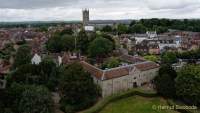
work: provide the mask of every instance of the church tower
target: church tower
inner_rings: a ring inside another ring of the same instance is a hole
[[[86,9],[82,11],[83,17],[83,26],[87,26],[89,23],[89,11],[90,10]]]

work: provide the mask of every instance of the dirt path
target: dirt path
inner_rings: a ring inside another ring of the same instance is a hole
[[[54,92],[52,92],[52,96],[54,103],[54,105],[55,113],[65,113],[59,109],[60,107],[59,100],[60,102],[60,97],[58,93]]]

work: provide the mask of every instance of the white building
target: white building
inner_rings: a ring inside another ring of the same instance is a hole
[[[58,56],[58,65],[60,66],[62,63],[62,57],[60,56]]]
[[[153,38],[157,38],[157,32],[155,31],[147,31],[146,33],[148,37],[148,38],[152,39]]]
[[[36,53],[32,59],[31,58],[31,63],[34,64],[39,65],[40,64],[42,60],[40,56],[37,54]]]
[[[90,32],[91,32],[95,31],[95,27],[93,26],[84,26],[84,30]]]
[[[140,44],[142,41],[147,40],[148,40],[148,38],[146,34],[139,34],[132,36],[131,39],[135,39],[136,43],[136,44]]]

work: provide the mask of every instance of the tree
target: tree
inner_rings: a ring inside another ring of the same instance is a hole
[[[12,101],[10,97],[9,99],[9,96],[7,92],[8,91],[4,89],[0,89],[0,113],[14,113],[12,111],[11,104],[13,100]]]
[[[108,25],[107,25],[103,27],[101,31],[106,32],[112,32],[112,27]]]
[[[5,44],[5,46],[3,48],[0,52],[0,59],[2,59],[9,60],[12,55],[13,51],[14,53],[15,51],[13,44],[14,43],[7,43],[9,44]]]
[[[11,80],[10,82],[14,83],[13,82],[25,84],[40,84],[40,80],[41,78],[39,77],[40,73],[40,70],[38,65],[27,64],[23,64],[25,65],[20,66],[14,71],[11,73]]]
[[[116,44],[114,43],[116,43],[114,39],[115,38],[111,38],[113,37],[107,34],[104,33],[100,35],[102,36],[102,37],[107,39],[111,41],[113,46],[113,49],[115,49]]]
[[[52,113],[53,111],[53,101],[51,97],[51,93],[48,90],[48,89],[42,86],[26,86],[24,91],[21,93],[21,97],[18,104],[18,109],[19,113]]]
[[[25,84],[31,84],[44,85],[50,89],[51,90],[55,90],[58,84],[60,75],[60,71],[59,67],[56,67],[56,65],[53,60],[49,58],[45,58],[39,65],[35,65],[29,64],[23,65],[19,67],[11,74],[11,83],[14,82]]]
[[[63,46],[62,41],[60,37],[60,35],[56,34],[55,34],[47,41],[46,46],[47,50],[51,52],[56,52],[54,53],[61,52],[63,50]]]
[[[137,23],[136,20],[132,20],[134,21],[131,21],[130,26],[132,26],[136,24]]]
[[[119,24],[117,27],[117,30],[118,34],[124,34],[128,32],[128,27],[127,26],[123,24]]]
[[[84,54],[88,53],[87,52],[87,49],[89,45],[90,42],[89,37],[85,31],[83,30],[82,30],[78,33],[77,38],[77,49],[78,49]]]
[[[121,64],[120,63],[119,59],[115,58],[116,57],[112,57],[106,61],[103,65],[104,70],[106,68],[112,68],[117,67]]]
[[[48,27],[46,26],[40,26],[37,30],[37,32],[47,32],[48,31]]]
[[[13,84],[2,92],[0,90],[0,99],[1,99],[0,103],[1,103],[3,99],[3,103],[4,111],[0,111],[2,113],[2,112],[5,113],[52,113],[53,109],[53,105],[50,92],[49,93],[48,89],[42,86],[28,85],[15,83],[11,83]]]
[[[41,62],[39,66],[40,66],[40,72],[41,80],[45,86],[46,86],[51,90],[55,90],[58,85],[60,77],[60,69],[61,69],[60,67],[56,67],[56,65],[54,61],[52,61],[54,60],[48,57],[47,57],[45,58],[44,58],[42,62]]]
[[[49,50],[51,52],[55,52],[55,53],[63,51],[73,51],[71,50],[75,49],[75,37],[74,37],[70,35],[60,35],[59,33],[55,33],[57,34],[53,34],[55,35],[49,39],[46,45],[48,51]]]
[[[159,75],[157,76],[156,77],[154,81],[156,86],[157,92],[163,96],[166,97],[174,97],[176,96],[175,91],[176,91],[175,84],[175,79],[177,75],[175,70],[173,70],[173,68],[169,65],[162,65],[160,69],[159,70]]]
[[[186,66],[180,70],[176,79],[176,91],[177,95],[181,98],[186,102],[190,104],[197,105],[199,106],[200,104],[200,98],[199,100],[200,96],[200,66],[198,65],[188,65]]]
[[[61,43],[63,48],[62,51],[71,51],[75,49],[75,37],[74,37],[70,35],[63,35],[61,38],[62,43],[61,41]]]
[[[157,26],[153,29],[158,33],[164,33],[168,31],[168,28],[167,27]]]
[[[112,42],[107,39],[100,37],[97,38],[90,43],[88,50],[89,55],[92,57],[99,57],[99,58],[107,54],[112,51],[113,47]]]
[[[154,55],[146,55],[148,56],[144,56],[144,59],[155,62],[156,62],[160,59],[156,56]]]
[[[21,45],[17,51],[14,62],[13,66],[15,67],[13,68],[16,68],[22,65],[26,64],[30,64],[31,60],[31,48],[29,46],[25,45],[22,46]]]
[[[66,70],[64,71],[62,75],[63,75],[60,84],[60,89],[62,97],[61,100],[61,104],[67,113],[68,112],[73,112],[84,109],[90,106],[96,102],[97,98],[99,95],[99,91],[97,85],[95,85],[92,78],[89,74],[85,72],[80,64],[76,63],[68,66]]]
[[[141,24],[136,24],[134,25],[129,27],[129,32],[132,33],[146,33],[147,28]]]
[[[73,35],[74,32],[73,32],[72,28],[66,28],[59,33],[61,36],[64,35]]]
[[[177,58],[175,53],[171,52],[165,52],[162,56],[161,54],[161,59],[163,63],[167,63],[171,64],[177,62]]]

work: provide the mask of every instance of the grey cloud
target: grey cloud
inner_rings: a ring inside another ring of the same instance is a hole
[[[77,3],[80,0],[11,0],[13,1],[9,0],[0,0],[0,8],[18,9],[30,9],[43,8],[56,7],[69,6]]]
[[[0,0],[0,8],[17,9],[31,9],[42,8],[59,7],[67,7],[84,8],[105,8],[122,7],[129,7],[138,5],[141,2],[137,0],[103,0],[12,0],[12,2],[9,1],[11,0]]]
[[[199,18],[200,8],[200,0],[0,0],[0,21],[27,21],[35,20],[33,21],[42,20],[81,20],[81,9],[86,8],[90,8],[90,15],[91,19],[129,19],[152,18]]]
[[[195,8],[200,7],[200,0],[144,0],[145,4],[146,3],[148,8],[152,10],[156,10],[171,9],[182,9],[186,8],[185,9],[189,7],[193,7]]]

